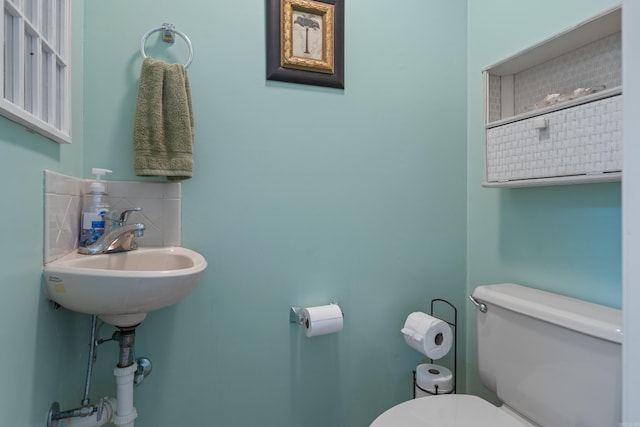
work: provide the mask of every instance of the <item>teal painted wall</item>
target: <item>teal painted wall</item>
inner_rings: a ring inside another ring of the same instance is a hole
[[[422,358],[404,344],[398,332],[408,312],[426,309],[429,298],[448,297],[462,310],[461,355],[469,345],[469,380],[461,363],[460,388],[484,394],[475,377],[474,311],[465,321],[465,294],[478,284],[505,281],[534,285],[613,306],[620,306],[620,185],[610,184],[503,190],[481,188],[482,96],[480,69],[609,5],[612,1],[516,2],[506,0],[427,2],[411,0],[394,4],[354,0],[346,2],[346,91],[264,81],[264,2],[179,2],[117,0],[103,3],[74,1],[74,144],[57,146],[0,117],[0,180],[10,206],[2,211],[4,245],[0,246],[2,326],[0,414],[15,414],[13,425],[41,426],[51,401],[59,400],[63,408],[76,407],[82,395],[90,317],[53,309],[41,293],[42,227],[42,169],[88,178],[92,166],[113,168],[115,180],[133,180],[130,136],[140,62],[139,39],[146,30],[168,20],[192,38],[196,53],[190,72],[196,116],[196,175],[183,185],[183,244],[202,252],[211,263],[199,290],[178,305],[150,314],[138,331],[137,354],[152,357],[154,372],[136,392],[137,426],[201,425],[366,426],[381,411],[411,396],[411,370]],[[345,310],[345,328],[340,334],[308,339],[288,321],[289,305],[321,305],[333,299]],[[112,368],[118,351],[112,343],[100,346],[91,397],[113,394]],[[152,53],[178,61],[185,56],[179,45],[168,48],[148,43]]]
[[[443,297],[464,306],[466,146],[466,1],[428,2],[412,0],[391,5],[385,1],[346,1],[345,22],[346,91],[265,81],[265,2],[143,1],[86,2],[85,7],[85,177],[93,165],[114,169],[113,180],[137,179],[132,172],[131,130],[141,58],[139,46],[143,32],[168,20],[192,39],[196,57],[188,71],[193,95],[196,126],[194,178],[183,183],[182,243],[204,254],[210,264],[198,291],[174,307],[150,314],[139,329],[136,353],[150,356],[154,363],[154,373],[136,391],[137,427],[213,424],[223,426],[365,426],[388,407],[411,397],[411,371],[423,358],[404,344],[399,331],[410,311],[427,310],[430,298]],[[339,334],[307,339],[300,328],[288,323],[290,305],[321,305],[336,300],[345,312],[345,329]],[[152,36],[146,46],[159,58],[183,61],[186,55],[181,41],[169,49],[157,46]],[[111,348],[100,355],[97,390],[109,392],[113,380],[107,376]]]
[[[468,126],[468,209],[467,284],[469,293],[479,284],[511,282],[532,286],[615,307],[621,307],[621,196],[619,183],[562,186],[521,189],[489,189],[481,187],[482,175],[482,69],[613,5],[614,1],[600,1],[568,0],[560,2],[548,0],[536,1],[487,0],[480,2],[468,1]],[[484,393],[477,381],[475,351],[475,312],[468,315],[469,391]]]
[[[0,300],[0,375],[2,382],[0,389],[0,412],[3,418],[1,425],[40,427],[44,425],[49,406],[55,399],[65,406],[77,405],[83,397],[82,367],[76,375],[76,367],[87,365],[81,358],[81,349],[77,340],[76,315],[63,310],[55,311],[46,299],[42,290],[43,237],[43,170],[48,169],[72,175],[81,174],[82,150],[82,79],[82,44],[83,1],[73,1],[73,26],[81,30],[74,33],[73,53],[76,66],[72,69],[74,82],[78,83],[73,92],[73,134],[77,142],[71,145],[61,146],[26,130],[20,125],[0,117],[0,180],[4,202],[1,215],[2,233],[0,248],[0,286],[2,293]]]

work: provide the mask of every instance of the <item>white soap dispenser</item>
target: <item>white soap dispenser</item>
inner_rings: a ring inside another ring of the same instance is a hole
[[[108,195],[105,191],[105,185],[101,180],[101,176],[107,173],[113,173],[109,170],[100,168],[92,168],[92,172],[96,177],[95,181],[91,182],[90,187],[90,191],[83,195],[83,208],[81,218],[81,227],[79,239],[79,247],[85,247],[91,245],[104,233],[105,227],[105,220],[109,211],[109,206]]]

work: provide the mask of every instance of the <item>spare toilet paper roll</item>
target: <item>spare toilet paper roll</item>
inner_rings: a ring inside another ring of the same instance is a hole
[[[343,326],[343,314],[340,308],[337,304],[328,304],[330,305],[304,308],[302,313],[305,319],[304,325],[306,337],[310,337],[334,333],[341,331]]]
[[[419,364],[416,369],[416,383],[421,389],[433,394],[445,394],[453,392],[453,374],[449,369],[443,366],[434,364]]]
[[[451,328],[446,322],[422,312],[413,312],[407,318],[404,327],[401,331],[407,344],[421,353],[432,359],[438,359],[444,357],[449,351],[453,341]]]

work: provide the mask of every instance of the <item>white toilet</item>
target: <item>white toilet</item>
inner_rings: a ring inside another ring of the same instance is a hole
[[[370,427],[606,427],[619,427],[621,418],[621,368],[622,318],[620,310],[513,284],[499,284],[476,287],[472,299],[487,312],[477,312],[478,358],[480,378],[483,384],[496,393],[503,404],[499,408],[476,396],[451,394],[419,398],[402,403],[386,411],[373,422]]]

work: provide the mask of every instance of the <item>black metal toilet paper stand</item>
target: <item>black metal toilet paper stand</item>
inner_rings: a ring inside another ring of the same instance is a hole
[[[440,302],[449,306],[453,314],[453,322],[443,319],[441,319],[449,325],[453,330],[454,365],[452,370],[453,376],[453,386],[451,391],[444,393],[439,393],[437,383],[435,386],[435,392],[424,389],[417,384],[416,375],[416,370],[413,371],[413,398],[416,399],[416,387],[426,393],[431,395],[446,394],[456,394],[457,368],[457,328],[458,316],[457,309],[453,304],[446,300],[438,298],[431,300],[430,307],[430,315],[434,316],[434,303]],[[433,359],[430,359],[430,363],[433,363]]]

